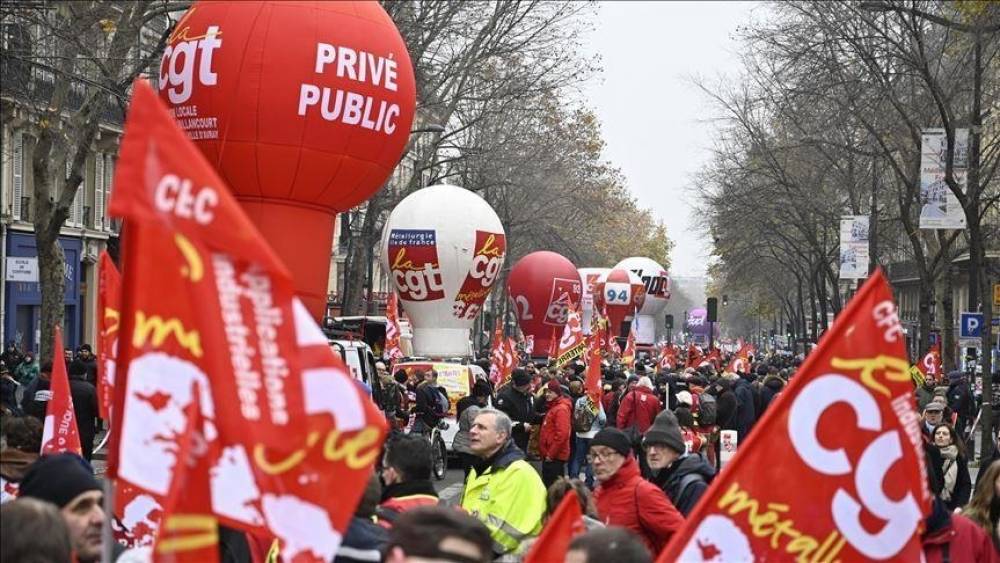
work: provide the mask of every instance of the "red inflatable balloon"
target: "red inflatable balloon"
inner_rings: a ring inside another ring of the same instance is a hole
[[[534,338],[533,356],[544,356],[548,351],[553,334],[560,339],[566,322],[569,303],[579,304],[581,299],[581,281],[575,265],[564,257],[551,251],[539,251],[524,256],[513,267],[508,278],[508,291],[514,306],[521,330]]]
[[[644,283],[640,277],[631,271],[623,269],[615,269],[600,277],[594,288],[594,300],[596,309],[606,308],[610,326],[618,330],[617,336],[627,336],[627,325],[623,327],[623,323],[631,321],[635,314],[643,305],[646,293]]]
[[[293,274],[300,296],[315,316],[324,312],[335,214],[365,201],[385,182],[401,156],[411,128],[415,103],[415,79],[406,46],[393,22],[376,1],[299,1],[208,1],[196,3],[178,23],[166,47],[159,71],[159,90],[178,121],[212,163]]]

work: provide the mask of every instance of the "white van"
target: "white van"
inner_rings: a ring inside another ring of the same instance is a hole
[[[324,321],[324,329],[346,331],[356,334],[370,346],[376,358],[380,360],[386,360],[384,349],[385,345],[385,334],[388,321],[385,316],[344,316],[340,317],[327,317]],[[412,343],[412,329],[407,319],[399,319],[400,334],[400,348],[405,358],[413,356]]]
[[[380,404],[381,392],[381,386],[376,373],[375,366],[376,359],[371,349],[363,340],[338,337],[328,339],[330,346],[343,360],[353,377],[367,386],[371,392],[374,399]]]

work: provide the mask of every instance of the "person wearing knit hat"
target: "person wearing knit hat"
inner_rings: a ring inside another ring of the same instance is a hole
[[[699,455],[687,453],[687,447],[677,417],[667,409],[658,415],[642,440],[647,462],[651,472],[649,480],[660,488],[683,515],[688,516],[707,488],[710,481],[714,478],[715,470]]]
[[[100,561],[102,550],[102,532],[105,516],[102,506],[103,500],[103,490],[87,462],[75,454],[64,453],[43,456],[30,466],[20,484],[19,496],[38,499],[49,502],[58,507],[69,529],[76,560],[83,563]]]
[[[594,474],[599,482],[594,497],[600,518],[606,525],[623,527],[637,534],[652,553],[659,553],[672,536],[683,526],[684,519],[662,490],[652,483],[643,479],[636,459],[632,454],[632,444],[630,438],[618,428],[605,428],[596,434],[591,441],[588,458],[594,469]]]

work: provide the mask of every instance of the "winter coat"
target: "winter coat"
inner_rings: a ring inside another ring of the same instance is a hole
[[[940,454],[938,472],[941,477],[943,486],[947,470],[952,463],[955,464],[957,470],[954,488],[950,491],[949,500],[945,501],[946,506],[948,510],[953,511],[966,505],[971,497],[972,489],[972,484],[968,466],[968,459],[959,454],[954,460],[950,460],[941,452],[941,448],[935,447]]]
[[[69,381],[74,410],[81,441],[87,440],[92,442],[96,434],[97,428],[97,422],[99,415],[97,393],[94,385],[81,379],[71,378]]]
[[[573,408],[570,399],[564,396],[560,396],[550,404],[541,427],[539,450],[543,460],[568,461],[570,456],[570,438],[572,434],[572,414]]]
[[[382,496],[382,501],[376,510],[377,523],[384,528],[391,528],[396,519],[402,513],[408,510],[422,506],[434,506],[441,502],[432,483],[427,480],[414,480],[385,486]]]
[[[506,385],[497,393],[496,405],[497,409],[507,414],[511,419],[513,423],[512,437],[517,447],[526,453],[530,434],[524,424],[540,424],[543,418],[535,412],[532,396],[528,393],[522,393],[510,385]]]
[[[982,528],[966,517],[960,514],[952,514],[939,499],[934,500],[931,514],[925,521],[925,530],[921,538],[924,556],[927,563],[962,562],[993,563],[1000,562],[1000,556],[994,546],[990,537]]]
[[[546,489],[538,473],[525,459],[525,454],[513,444],[513,440],[509,442],[490,458],[473,464],[462,495],[461,508],[481,521],[490,531],[494,544],[494,555],[500,555],[520,549],[523,541],[539,533],[546,508]]]
[[[439,399],[440,393],[438,387],[426,381],[419,384],[416,391],[416,400],[415,413],[418,419],[422,421],[428,428],[432,428],[436,426],[446,414],[441,411],[441,403]]]
[[[621,402],[617,417],[617,427],[624,430],[634,426],[640,434],[644,434],[652,423],[656,416],[662,409],[659,400],[653,391],[642,386],[638,386],[625,395]]]
[[[739,440],[742,444],[756,419],[756,414],[754,408],[754,398],[750,383],[742,377],[735,381],[733,390],[737,402],[737,406],[734,423],[738,436]]]
[[[353,517],[344,536],[333,563],[344,563],[367,562],[377,563],[381,561],[381,551],[388,541],[388,533],[385,528],[378,525],[369,518]]]
[[[686,518],[698,502],[716,473],[715,469],[707,463],[702,456],[689,454],[678,458],[669,466],[658,471],[649,480],[663,490],[674,505]]]
[[[34,360],[31,362],[24,361],[14,369],[12,367],[12,372],[14,375],[16,380],[23,385],[26,385],[39,375],[39,365],[37,361]]]
[[[6,410],[17,415],[21,414],[20,409],[17,403],[16,395],[18,384],[15,380],[4,375],[0,377],[0,405]]]
[[[729,430],[736,430],[735,424],[737,408],[737,398],[731,387],[732,383],[727,381],[722,385],[716,385],[711,388],[711,394],[715,395],[717,411],[716,423],[719,428]]]
[[[684,517],[674,506],[659,487],[641,478],[637,461],[631,454],[619,470],[595,490],[594,497],[600,518],[606,525],[621,526],[634,532],[641,537],[651,553],[659,553],[670,539],[684,524]]]

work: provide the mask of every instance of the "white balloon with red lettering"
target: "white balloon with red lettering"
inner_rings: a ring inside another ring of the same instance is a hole
[[[642,306],[645,298],[645,287],[640,277],[626,269],[616,268],[601,276],[595,286],[594,301],[594,306],[599,309],[603,306],[607,312],[612,334],[617,337],[627,336],[629,329],[627,325]]]
[[[585,335],[591,335],[591,326],[594,309],[594,293],[597,283],[601,276],[606,274],[612,270],[609,268],[579,268],[578,270],[582,284],[581,303],[581,318],[583,331]]]
[[[382,237],[382,263],[413,326],[413,346],[415,355],[436,358],[466,356],[470,354],[469,329],[503,268],[506,250],[505,234],[499,218],[490,205],[477,194],[457,186],[435,185],[414,192],[399,203],[389,216]]]
[[[637,312],[635,324],[636,330],[636,344],[650,346],[655,343],[656,329],[661,320],[661,315],[665,308],[670,296],[668,272],[658,262],[646,257],[629,257],[619,262],[614,268],[627,270],[639,276],[644,285],[646,294],[642,306]]]

